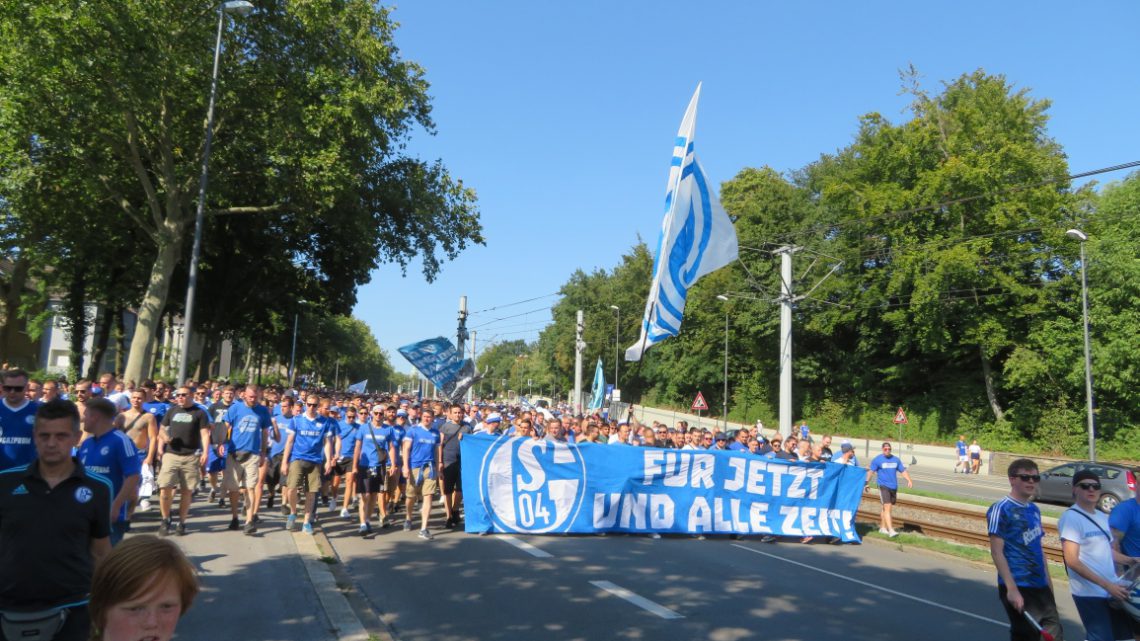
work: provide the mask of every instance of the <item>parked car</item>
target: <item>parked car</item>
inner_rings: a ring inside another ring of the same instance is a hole
[[[1130,500],[1134,495],[1136,484],[1136,476],[1130,467],[1108,463],[1084,461],[1077,461],[1060,465],[1043,472],[1041,481],[1037,485],[1035,500],[1060,503],[1070,505],[1074,503],[1072,492],[1072,478],[1080,470],[1088,469],[1097,474],[1101,481],[1102,492],[1097,504],[1098,509],[1106,513],[1110,512],[1123,500]]]

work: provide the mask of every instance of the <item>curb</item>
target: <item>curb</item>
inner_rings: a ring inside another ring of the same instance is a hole
[[[387,627],[368,629],[350,602],[350,595],[360,592],[340,566],[339,557],[323,532],[318,529],[312,536],[301,532],[292,532],[292,537],[304,564],[307,574],[338,641],[369,641],[375,639],[386,641],[395,641]],[[327,562],[331,558],[333,563]],[[334,568],[342,570],[337,572]]]

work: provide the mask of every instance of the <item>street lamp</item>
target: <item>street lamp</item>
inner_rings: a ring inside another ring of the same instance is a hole
[[[725,329],[724,352],[724,378],[723,403],[724,431],[728,432],[728,350],[729,328],[729,316],[728,307],[726,304],[725,309]],[[717,299],[727,303],[730,298],[726,295],[722,294],[716,296]]]
[[[214,55],[213,68],[207,115],[206,132],[201,168],[192,252],[189,268],[189,275],[184,317],[185,333],[177,380],[180,385],[186,380],[189,360],[189,350],[194,307],[194,296],[196,288],[201,247],[205,200],[208,181],[208,165],[212,142],[212,131],[219,64],[222,47],[222,37],[226,13],[246,17],[254,8],[253,4],[245,0],[231,0],[218,5],[218,24]]]
[[[1087,418],[1089,460],[1095,462],[1095,436],[1091,365],[1091,350],[1088,302],[1086,258],[1085,244],[1088,238],[1085,233],[1077,229],[1066,230],[1066,235],[1080,241],[1081,286],[1082,292],[1083,330],[1084,342]]]
[[[611,304],[609,308],[615,311],[615,363],[614,386],[614,390],[621,390],[618,381],[620,357],[619,358],[620,342],[619,332],[620,330],[620,307]]]

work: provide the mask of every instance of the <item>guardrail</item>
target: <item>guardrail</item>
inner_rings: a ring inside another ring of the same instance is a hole
[[[897,503],[892,510],[892,520],[897,530],[907,527],[932,536],[988,547],[989,543],[985,507],[909,495],[899,494]],[[1062,555],[1056,520],[1052,517],[1042,517],[1045,534],[1042,544],[1047,559],[1061,563]],[[878,492],[864,491],[862,502],[856,516],[857,521],[878,523],[881,507]]]

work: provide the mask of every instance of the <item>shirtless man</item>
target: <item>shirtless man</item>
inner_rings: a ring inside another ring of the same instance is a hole
[[[130,408],[119,415],[116,421],[116,427],[122,429],[135,445],[144,470],[143,475],[147,474],[146,469],[150,468],[150,475],[153,476],[153,466],[157,445],[158,424],[154,416],[141,407],[148,397],[143,389],[136,389],[130,395]],[[133,501],[128,504],[128,516],[126,520],[130,521],[136,508],[136,503]],[[144,511],[150,508],[149,499],[144,499],[137,503]]]

